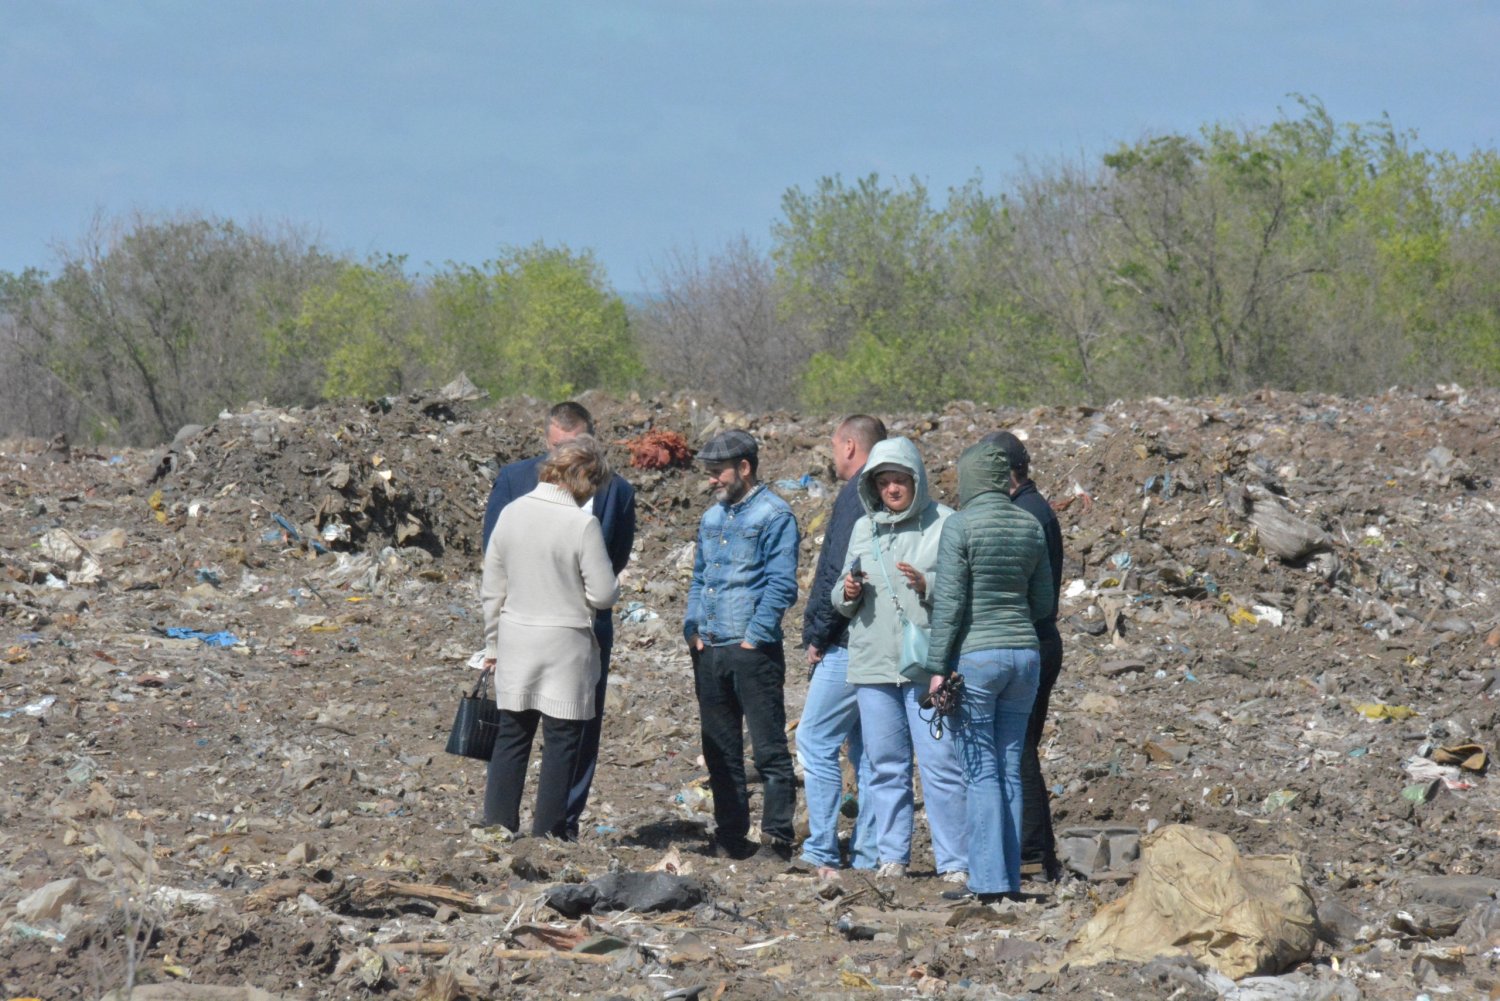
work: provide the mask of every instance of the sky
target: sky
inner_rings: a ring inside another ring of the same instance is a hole
[[[413,273],[495,259],[505,248],[541,242],[594,252],[617,290],[642,290],[673,251],[714,253],[741,234],[766,247],[785,191],[829,175],[919,178],[937,193],[977,176],[994,192],[1025,165],[1092,157],[1152,133],[1191,133],[1210,122],[1255,128],[1298,111],[1294,94],[1316,96],[1338,122],[1390,121],[1417,134],[1419,146],[1464,154],[1500,146],[1500,4],[1470,0],[1027,2],[887,2],[880,0],[507,2],[302,0],[74,1],[0,0],[0,271],[55,270],[62,251],[79,245],[95,220],[189,213],[253,224],[294,224],[335,253],[405,256]]]

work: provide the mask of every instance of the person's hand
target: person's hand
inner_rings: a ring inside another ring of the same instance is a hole
[[[845,601],[854,601],[860,598],[863,590],[863,586],[862,582],[851,574],[846,574],[843,592]]]
[[[498,659],[491,657],[486,657],[482,662],[481,670],[493,670]]]
[[[813,644],[809,644],[806,649],[807,657],[807,662],[810,667],[817,665],[821,660],[823,656],[823,652]]]
[[[934,694],[941,688],[946,678],[941,675],[932,675],[929,685],[929,694]]]
[[[702,652],[704,645],[701,637],[695,634],[690,641],[691,647],[696,651]]]
[[[748,641],[742,641],[739,645],[741,649],[752,650],[756,650],[756,645]]]
[[[898,562],[895,567],[906,577],[908,586],[915,591],[920,600],[925,598],[926,586],[925,575],[911,564],[903,562]]]

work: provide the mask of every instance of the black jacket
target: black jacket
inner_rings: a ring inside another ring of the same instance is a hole
[[[839,491],[834,502],[804,614],[802,646],[815,646],[822,651],[845,644],[850,620],[834,611],[829,597],[835,582],[842,572],[853,527],[864,512],[858,493],[859,472],[856,472]]]
[[[1036,623],[1039,634],[1044,627],[1055,629],[1057,618],[1056,611],[1061,590],[1063,554],[1060,526],[1049,503],[1039,492],[1032,481],[1028,480],[1011,494],[1011,501],[1031,514],[1041,523],[1051,568],[1054,593],[1054,611],[1052,615]]]

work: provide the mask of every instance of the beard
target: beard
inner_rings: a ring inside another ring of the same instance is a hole
[[[715,491],[715,497],[718,502],[729,505],[739,502],[748,492],[748,483],[746,479],[737,475],[732,483],[718,487]]]

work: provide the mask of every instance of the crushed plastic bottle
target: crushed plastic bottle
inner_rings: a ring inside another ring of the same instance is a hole
[[[19,715],[26,715],[38,718],[42,717],[57,702],[57,697],[53,695],[48,695],[26,705],[5,711],[0,711],[0,718],[9,719]]]

